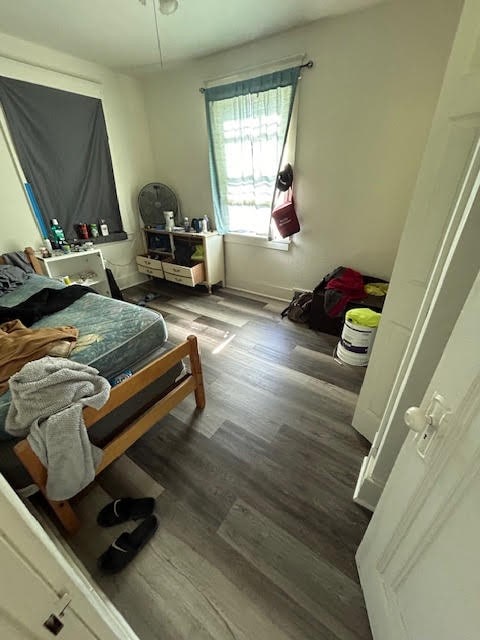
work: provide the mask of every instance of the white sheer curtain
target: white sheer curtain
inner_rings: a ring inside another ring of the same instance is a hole
[[[208,123],[209,127],[212,182],[217,228],[222,232],[250,233],[265,236],[269,236],[272,197],[274,193],[276,178],[283,153],[292,110],[299,70],[295,68],[256,78],[248,81],[207,89],[206,94]]]

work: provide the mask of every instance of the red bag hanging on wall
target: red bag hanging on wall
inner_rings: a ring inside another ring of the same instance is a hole
[[[282,204],[275,206],[272,212],[272,217],[282,238],[288,237],[300,231],[300,224],[295,209],[293,198],[293,192],[291,186],[286,193],[285,201]]]

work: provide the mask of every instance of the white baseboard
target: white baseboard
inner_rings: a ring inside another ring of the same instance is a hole
[[[149,281],[149,277],[137,271],[121,277],[122,278],[116,278],[118,286],[122,290],[126,289],[130,287],[144,283]]]
[[[229,289],[253,295],[257,295],[275,300],[289,302],[293,295],[293,290],[289,288],[276,286],[269,283],[260,281],[255,283],[242,281],[232,282],[227,279],[226,285]]]
[[[372,443],[380,425],[381,419],[369,409],[365,409],[358,401],[352,421],[352,426],[370,442]],[[364,404],[363,399],[362,395],[362,404]]]
[[[242,294],[246,297],[253,299],[260,299],[265,298],[269,299],[284,302],[288,301],[276,296],[270,295],[260,292],[242,288],[235,287],[227,285],[226,289],[233,292],[237,292]]]
[[[293,294],[293,290],[274,286],[262,282],[255,290],[245,286],[239,286],[231,284],[227,282],[225,288],[229,290],[234,291],[253,297],[266,298],[283,302],[289,302]],[[137,271],[115,279],[121,290],[150,281],[149,277]]]
[[[357,503],[373,512],[375,509],[382,493],[384,486],[379,484],[367,475],[368,457],[364,457],[353,496],[353,500]]]

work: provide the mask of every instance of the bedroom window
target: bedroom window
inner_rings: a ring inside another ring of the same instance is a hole
[[[216,225],[220,233],[243,233],[265,236],[270,236],[271,209],[276,179],[284,153],[300,69],[296,67],[243,81],[207,88],[205,94],[209,137],[210,167]]]
[[[82,223],[98,225],[100,219],[106,221],[109,232],[106,241],[125,239],[117,197],[103,108],[100,99],[0,76],[0,102],[15,151],[27,183],[25,187],[40,228],[50,230],[50,219],[57,219],[68,239],[77,237],[76,226]]]

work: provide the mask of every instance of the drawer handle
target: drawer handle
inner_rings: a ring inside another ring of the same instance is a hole
[[[176,273],[181,273],[181,269],[177,268],[173,268],[173,272]]]

